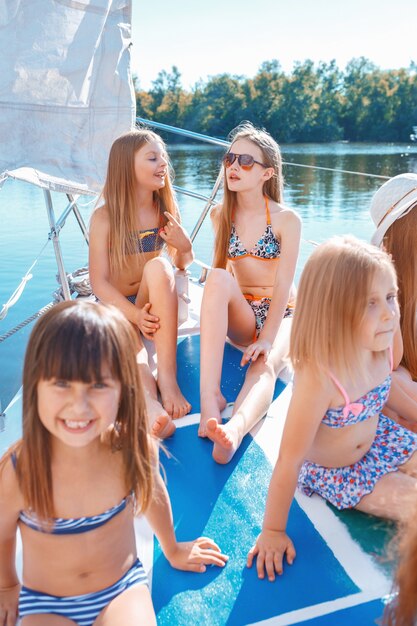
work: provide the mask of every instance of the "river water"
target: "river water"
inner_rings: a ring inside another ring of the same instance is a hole
[[[367,240],[372,236],[373,226],[368,213],[371,197],[383,181],[365,176],[314,169],[319,167],[389,176],[409,171],[417,173],[417,145],[393,144],[357,144],[336,143],[282,146],[285,184],[284,202],[299,212],[303,222],[302,243],[296,279],[312,249],[311,241],[321,242],[333,234],[350,233]],[[20,182],[8,181],[0,192],[0,306],[6,302],[46,243],[49,229],[42,191]],[[209,193],[217,176],[223,152],[221,148],[191,144],[183,144],[170,147],[171,158],[176,173],[175,184],[205,194]],[[52,300],[52,294],[56,287],[56,265],[51,243],[49,243],[33,269],[33,275],[19,301],[0,322],[0,336]],[[30,324],[20,332],[0,343],[0,399],[4,409],[21,384],[21,372],[24,349],[31,328]],[[61,238],[66,271],[73,271],[87,263],[87,249],[74,218],[70,216],[61,234]],[[210,222],[207,218],[195,240],[196,257],[210,264],[213,243]],[[182,195],[179,199],[184,226],[191,231],[203,207],[203,202]],[[81,202],[81,212],[88,223],[94,202],[85,197]],[[66,207],[66,199],[54,194],[57,209]],[[198,274],[199,269],[192,265],[191,272]]]

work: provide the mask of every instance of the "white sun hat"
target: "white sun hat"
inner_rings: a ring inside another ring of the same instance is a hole
[[[371,239],[371,243],[375,245],[380,246],[384,236],[389,227],[398,219],[406,215],[417,202],[417,174],[413,173],[404,173],[396,176],[390,179],[381,186],[374,195],[371,202],[370,211],[371,217],[376,226],[376,230]]]

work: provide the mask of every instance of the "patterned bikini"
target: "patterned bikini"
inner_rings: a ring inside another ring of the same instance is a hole
[[[28,615],[51,614],[60,615],[72,620],[79,626],[92,626],[100,612],[115,598],[129,588],[148,583],[146,574],[140,560],[136,559],[132,566],[120,579],[110,586],[96,592],[73,596],[59,596],[51,595],[22,586],[19,598],[19,616],[23,617]],[[95,516],[67,519],[55,518],[51,528],[43,526],[32,511],[21,511],[19,515],[19,521],[36,531],[59,535],[77,534],[94,530],[105,524],[125,509],[133,496],[129,494],[121,502],[104,512]],[[12,456],[13,465],[16,465],[16,457]]]
[[[379,413],[379,417],[375,437],[369,450],[358,462],[348,466],[334,468],[324,467],[308,461],[303,463],[298,480],[298,488],[309,497],[316,492],[340,510],[355,507],[363,496],[372,492],[377,482],[386,474],[397,471],[400,466],[410,459],[417,448],[417,435],[399,425],[381,413],[383,407],[388,397],[391,383],[390,375],[380,384],[352,404],[345,390],[335,376],[329,375],[344,397],[345,405],[337,408],[329,408],[321,422],[331,428],[341,428],[365,421]]]
[[[135,245],[135,253],[147,253],[156,251],[159,252],[163,247],[165,243],[159,233],[161,226],[151,229],[136,231],[131,234]],[[136,301],[137,294],[132,294],[125,297],[134,305]]]
[[[247,251],[243,245],[236,230],[234,222],[232,225],[228,249],[228,261],[235,262],[246,257],[250,257],[265,261],[279,259],[281,250],[279,241],[272,230],[268,199],[265,195],[266,217],[267,225],[263,234],[251,250]],[[256,337],[258,336],[265,322],[270,307],[271,301],[270,297],[254,295],[245,292],[243,295],[251,307],[254,313],[256,322]],[[289,303],[284,314],[284,318],[293,316],[294,305]]]

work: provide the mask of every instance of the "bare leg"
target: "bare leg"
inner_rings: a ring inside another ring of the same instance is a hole
[[[401,471],[387,474],[380,479],[376,484],[374,490],[369,494],[363,497],[355,508],[360,511],[380,517],[397,521],[406,520],[415,509],[415,503],[417,480]]]
[[[198,434],[203,437],[207,436],[206,423],[212,417],[218,424],[221,420],[221,411],[226,407],[226,401],[220,390],[221,371],[225,342],[229,329],[233,328],[233,334],[240,343],[248,344],[253,337],[255,328],[255,318],[252,310],[244,298],[236,281],[230,273],[221,269],[213,269],[209,274],[204,290],[201,312],[200,357],[200,380],[201,418]]]
[[[275,342],[266,362],[260,357],[248,367],[244,383],[235,403],[231,419],[224,425],[218,424],[212,419],[208,420],[207,425],[208,437],[214,442],[213,457],[218,463],[225,463],[229,462],[240,445],[243,438],[259,421],[267,412],[272,400],[276,380],[280,372],[285,366],[284,359],[288,353],[291,324],[291,319],[283,319]]]
[[[110,602],[102,611],[94,622],[94,626],[113,626],[117,625],[130,626],[156,626],[156,619],[151,597],[148,587],[142,584],[130,588],[122,593]]]
[[[417,433],[417,382],[413,381],[408,371],[401,367],[392,372],[392,382],[390,394],[384,410],[384,413],[405,427]]]
[[[171,436],[174,432],[176,428],[171,417],[163,407],[159,401],[158,397],[156,381],[150,369],[148,361],[148,354],[146,349],[142,342],[141,337],[139,337],[140,349],[137,356],[137,360],[143,386],[146,408],[150,427],[153,435],[160,438],[165,438]]]
[[[137,305],[141,307],[147,302],[151,302],[151,313],[159,318],[160,327],[154,335],[154,339],[157,356],[157,383],[161,396],[163,408],[174,419],[184,416],[191,410],[191,406],[180,391],[177,381],[177,366],[176,359],[178,318],[178,299],[175,284],[175,280],[172,268],[169,262],[161,257],[157,257],[146,263],[137,299]]]

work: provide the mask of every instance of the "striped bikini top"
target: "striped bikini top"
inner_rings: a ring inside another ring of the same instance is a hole
[[[41,532],[58,535],[77,534],[94,530],[105,524],[125,509],[128,503],[134,497],[132,493],[127,496],[118,504],[112,507],[100,514],[88,517],[72,518],[53,518],[51,526],[47,526],[30,510],[19,512],[19,520],[24,524],[34,530]],[[16,455],[14,452],[11,457],[14,467],[16,467]]]
[[[348,395],[346,391],[340,382],[333,374],[329,372],[329,376],[341,393],[345,401],[345,405],[337,408],[329,408],[321,422],[332,428],[339,428],[365,421],[375,415],[380,413],[386,402],[388,397],[391,385],[391,373],[386,377],[384,381],[368,392],[363,396],[354,402],[350,402]],[[389,348],[390,360],[390,367],[392,372],[393,366],[393,352],[392,347]]]
[[[277,259],[280,255],[280,243],[274,233],[272,228],[268,200],[267,196],[264,196],[266,209],[266,219],[267,223],[266,228],[262,236],[256,243],[251,250],[247,251],[240,239],[233,222],[232,223],[228,249],[228,259],[234,261],[249,256],[255,258],[266,260],[272,260]]]

